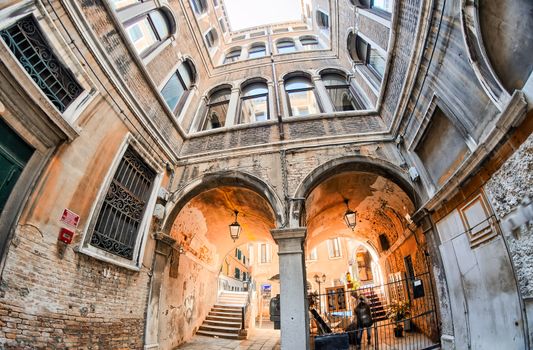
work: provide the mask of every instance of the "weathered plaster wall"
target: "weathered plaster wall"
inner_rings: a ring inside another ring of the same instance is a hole
[[[179,257],[178,278],[169,277],[169,264],[164,272],[162,295],[160,302],[159,339],[159,348],[164,349],[171,349],[188,340],[192,337],[216,301],[218,285],[218,276],[219,270],[211,268],[196,258],[186,253]]]
[[[103,349],[116,348],[142,348],[143,342],[145,311],[148,297],[149,267],[153,247],[149,241],[144,259],[145,265],[140,271],[133,271],[97,260],[75,251],[91,219],[91,211],[119,148],[126,136],[127,129],[121,120],[104,100],[99,99],[80,119],[83,126],[80,136],[70,143],[60,146],[44,171],[21,216],[8,252],[0,286],[0,347],[8,349],[19,349],[25,347],[62,349],[86,346]],[[67,227],[59,221],[63,208],[68,208],[81,216],[72,244],[66,247],[64,258],[60,258],[58,238],[60,227]]]

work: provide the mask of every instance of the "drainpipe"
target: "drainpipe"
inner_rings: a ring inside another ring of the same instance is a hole
[[[282,141],[285,139],[284,132],[284,127],[282,121],[281,112],[281,108],[279,98],[279,93],[277,81],[277,73],[273,53],[273,49],[271,33],[271,26],[269,26],[267,30],[268,30],[268,41],[270,56],[272,72],[272,77],[274,84],[274,98],[276,102],[276,111],[278,123],[279,134]]]

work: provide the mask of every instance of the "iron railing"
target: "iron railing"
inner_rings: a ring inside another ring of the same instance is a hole
[[[388,283],[381,285],[369,285],[353,290],[347,290],[343,285],[329,290],[326,294],[310,295],[309,300],[311,311],[311,337],[317,337],[330,333],[346,333],[350,341],[350,349],[355,349],[359,343],[362,349],[386,349],[409,350],[431,349],[439,347],[440,336],[430,276],[428,272],[416,276]],[[373,320],[372,326],[367,329],[358,325],[355,310],[360,296],[364,296],[365,302],[369,304]],[[391,317],[391,305],[398,305],[399,301],[408,304],[406,316],[395,318]],[[367,336],[370,332],[370,345],[367,341]]]

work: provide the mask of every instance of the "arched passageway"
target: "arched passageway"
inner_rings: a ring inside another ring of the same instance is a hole
[[[357,167],[344,164],[341,171],[329,171],[326,176],[318,176],[305,197],[305,213],[299,221],[307,227],[306,246],[306,271],[308,280],[312,281],[314,294],[311,303],[317,314],[310,322],[311,336],[325,332],[322,321],[333,331],[353,330],[356,323],[354,310],[361,297],[371,306],[374,321],[371,343],[375,346],[394,346],[401,343],[412,349],[435,345],[438,340],[438,324],[433,282],[428,269],[427,248],[424,235],[411,218],[417,209],[412,199],[417,200],[413,191],[410,195],[399,185],[397,180],[385,171],[372,171],[371,167]],[[397,317],[405,324],[405,337],[394,337],[394,329],[398,327],[392,313],[399,305],[403,305],[405,313]],[[345,217],[346,211],[355,211],[356,217],[352,229]]]
[[[173,250],[168,259],[162,263],[159,290],[153,292],[159,294],[157,310],[154,314],[152,327],[157,327],[160,346],[171,349],[196,334],[207,331],[216,333],[227,325],[236,328],[234,334],[237,339],[244,338],[247,328],[254,325],[257,309],[257,284],[254,278],[257,263],[266,258],[261,256],[261,243],[269,246],[271,268],[277,275],[277,266],[272,258],[274,242],[270,232],[281,222],[280,202],[266,184],[249,175],[235,172],[224,172],[205,176],[190,183],[173,196],[174,205],[164,226],[168,239],[173,241]],[[210,315],[218,316],[217,305],[229,303],[238,315],[230,315],[240,319],[219,320],[221,324],[215,324]],[[235,239],[230,235],[229,225],[237,221],[240,229],[239,237]]]

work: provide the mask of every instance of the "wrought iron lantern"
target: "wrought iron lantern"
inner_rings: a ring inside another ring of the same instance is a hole
[[[230,235],[234,242],[239,238],[241,231],[242,228],[241,227],[237,220],[237,217],[239,212],[236,210],[234,210],[235,217],[235,221],[229,225],[229,227]]]
[[[349,200],[348,199],[344,199],[345,204],[347,209],[344,215],[344,219],[347,226],[348,226],[353,232],[356,225],[356,216],[357,212],[352,211],[349,207],[348,204]]]
[[[326,275],[324,273],[321,277],[317,274],[314,275],[315,282],[320,284],[321,283],[325,283],[326,279]]]

